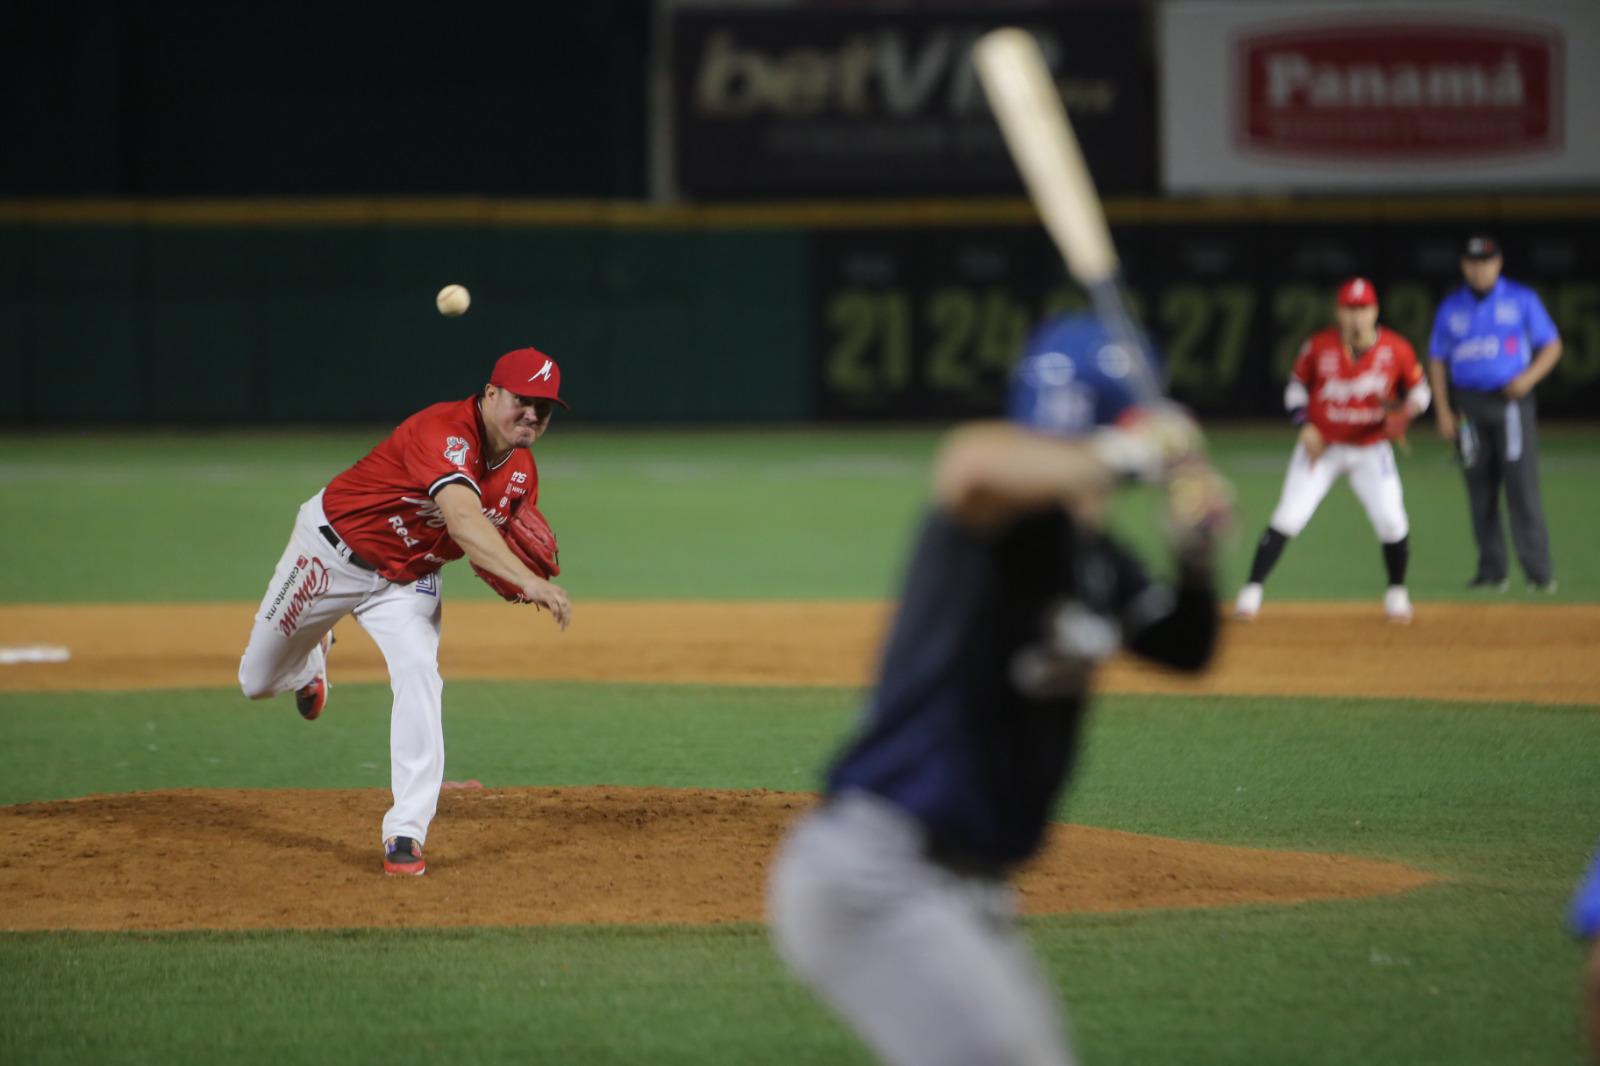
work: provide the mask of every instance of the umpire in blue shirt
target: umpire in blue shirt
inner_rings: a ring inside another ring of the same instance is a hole
[[[1536,409],[1533,390],[1552,370],[1563,352],[1559,333],[1535,291],[1501,276],[1503,257],[1493,238],[1478,234],[1467,241],[1460,264],[1466,284],[1446,297],[1438,309],[1431,336],[1429,373],[1435,401],[1435,416],[1439,434],[1456,445],[1464,473],[1478,554],[1477,570],[1468,587],[1504,590],[1508,582],[1508,563],[1498,509],[1502,483],[1510,512],[1511,534],[1518,558],[1531,587],[1553,593],[1555,584],[1538,482]]]

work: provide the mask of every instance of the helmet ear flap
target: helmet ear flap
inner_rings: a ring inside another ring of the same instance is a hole
[[[1048,386],[1036,392],[1035,401],[1038,408],[1034,416],[1034,427],[1059,436],[1078,436],[1092,431],[1095,425],[1095,395],[1079,381],[1069,381],[1056,385]]]

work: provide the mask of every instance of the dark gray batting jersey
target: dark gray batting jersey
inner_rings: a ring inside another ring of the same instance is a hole
[[[905,579],[903,594],[862,729],[830,770],[828,791],[861,788],[886,798],[923,822],[938,848],[1006,866],[1024,859],[1036,849],[1072,765],[1089,685],[1095,666],[1123,647],[1178,668],[1200,669],[1210,657],[1217,628],[1216,599],[1208,578],[1180,581],[1176,589],[1150,582],[1139,563],[1104,534],[1082,532],[1059,507],[1030,513],[996,536],[982,536],[964,528],[942,509],[927,515]]]

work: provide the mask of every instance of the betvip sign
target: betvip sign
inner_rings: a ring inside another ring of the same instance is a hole
[[[1513,7],[1472,3],[1346,4],[1203,2],[1168,3],[1159,13],[1163,186],[1177,192],[1536,187],[1600,185],[1600,3],[1524,2]]]
[[[976,4],[921,13],[741,7],[680,9],[671,22],[674,172],[680,189],[692,196],[794,196],[935,194],[964,192],[1021,194],[1019,182],[970,60],[974,40],[1007,19]],[[1154,192],[1153,94],[1141,12],[1138,6],[1093,4],[1039,11],[1025,22],[1041,41],[1102,192]]]

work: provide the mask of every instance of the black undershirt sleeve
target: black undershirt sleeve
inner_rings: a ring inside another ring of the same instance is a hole
[[[1170,610],[1156,618],[1131,635],[1127,642],[1128,649],[1143,658],[1184,671],[1198,672],[1208,664],[1214,651],[1219,627],[1216,591],[1209,577],[1191,574],[1182,579],[1175,589]]]
[[[1152,584],[1136,557],[1113,542],[1112,549],[1117,557],[1119,595],[1123,603],[1124,643],[1128,650],[1145,659],[1180,670],[1196,672],[1208,665],[1215,647],[1219,626],[1216,592],[1211,568],[1179,562],[1175,586]]]

